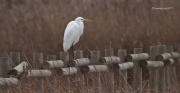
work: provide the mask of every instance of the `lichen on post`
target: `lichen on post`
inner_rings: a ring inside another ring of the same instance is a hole
[[[18,65],[8,72],[8,75],[15,76],[17,76],[24,72],[27,68],[28,67],[28,63],[24,61],[22,62]]]
[[[158,55],[156,58],[157,61],[162,61],[166,60],[170,58],[172,58],[172,57],[171,53],[165,53]]]
[[[130,54],[126,56],[125,60],[128,62],[129,60],[129,62],[134,61],[145,60],[149,59],[149,55],[146,53],[141,53],[137,54]]]
[[[63,68],[59,69],[59,71],[58,72],[63,76],[76,74],[77,72],[77,68],[75,67],[71,67],[67,68]]]
[[[132,62],[124,62],[126,63],[117,64],[113,65],[119,70],[126,70],[131,68],[134,67],[134,63]]]
[[[121,61],[122,60],[118,57],[114,56],[109,56],[111,57],[101,57],[99,60],[100,63],[110,64],[115,63],[120,63]]]
[[[141,66],[144,67],[153,67],[151,68],[163,67],[164,66],[164,62],[162,61],[154,61],[142,60],[140,63]]]
[[[172,58],[177,59],[179,59],[180,58],[180,54],[177,52],[171,52]]]
[[[48,69],[60,68],[64,66],[64,62],[61,60],[50,60],[52,61],[47,61],[44,63],[44,67]]]
[[[86,66],[90,64],[90,60],[87,58],[78,58],[80,59],[71,60],[68,62],[70,66],[73,66],[71,67],[76,66]]]
[[[49,70],[28,70],[27,73],[26,77],[40,78],[52,76],[52,72]]]
[[[82,70],[84,72],[82,73],[93,72],[101,72],[108,71],[108,69],[107,65],[91,65],[87,66],[84,66]]]

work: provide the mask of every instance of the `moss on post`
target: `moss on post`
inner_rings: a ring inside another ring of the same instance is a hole
[[[107,64],[108,68],[108,70],[105,75],[107,84],[106,83],[106,87],[109,93],[114,93],[114,76],[113,65],[111,64]],[[115,56],[114,55],[114,50],[112,49],[105,49],[105,57]]]
[[[0,57],[0,77],[8,77],[8,72],[9,72],[11,68],[10,63],[10,58],[4,57]]]
[[[163,67],[159,69],[159,77],[160,75],[159,80],[159,93],[165,93],[165,84],[166,86],[165,82],[166,84],[165,79],[165,69],[167,68]],[[159,55],[167,52],[167,47],[164,45],[158,45],[158,49]],[[157,59],[157,58],[156,57],[156,59]]]
[[[34,68],[37,69],[43,69],[43,53],[34,53],[33,57],[34,63]],[[34,78],[35,82],[36,80],[34,88],[36,92],[41,93],[43,93],[43,79],[38,77],[39,78]]]
[[[75,74],[75,76],[78,81],[76,83],[76,87],[77,91],[75,92],[80,93],[84,93],[84,89],[83,88],[85,85],[85,81],[84,76],[81,71],[82,67],[77,67],[77,74]],[[74,51],[74,59],[78,59],[83,58],[83,51],[81,50],[76,50],[78,51]]]
[[[88,68],[89,72],[93,72],[94,70],[98,72],[92,73],[93,77],[92,82],[93,89],[95,92],[96,93],[101,93],[102,89],[101,91],[101,82],[100,73],[99,73],[97,68],[99,67],[95,67],[93,66],[97,66],[99,62],[98,61],[100,57],[100,53],[99,50],[93,50],[95,51],[91,51],[91,60],[92,64],[90,68],[88,65]],[[105,67],[101,67],[102,69],[101,70]],[[105,69],[107,67],[106,65]]]
[[[134,83],[133,87],[134,85],[134,90],[137,90],[137,93],[142,93],[142,69],[140,65],[140,61],[135,61],[134,62]],[[134,55],[137,54],[138,54],[142,53],[142,48],[134,48]],[[142,58],[138,59],[140,60]],[[146,56],[145,58],[147,58]],[[147,54],[145,54],[145,55],[146,55]],[[143,58],[144,58],[144,57],[143,56]],[[144,55],[144,54],[143,54],[143,55]]]
[[[121,93],[126,93],[131,91],[128,91],[127,87],[128,89],[127,75],[127,70],[119,71],[121,69],[122,69],[121,65],[127,62],[125,62],[125,58],[127,55],[127,50],[125,49],[120,49],[122,50],[118,50],[118,56],[121,60],[121,64],[118,64],[113,67],[118,67],[117,70],[118,68],[118,82],[119,80],[118,89],[119,89]]]
[[[47,61],[51,61],[56,60],[56,55],[47,55]]]
[[[13,64],[12,63],[12,67],[14,67],[20,64],[20,52],[10,52],[10,57]]]

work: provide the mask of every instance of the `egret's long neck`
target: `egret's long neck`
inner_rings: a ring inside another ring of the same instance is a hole
[[[83,33],[84,25],[82,21],[78,22],[76,20],[76,22],[79,26],[80,32],[82,36]]]

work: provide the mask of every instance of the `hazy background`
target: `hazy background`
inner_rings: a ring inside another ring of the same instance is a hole
[[[110,47],[110,41],[111,43],[111,47],[115,49],[115,53],[117,56],[117,49],[127,49],[128,53],[133,53],[133,49],[141,47],[144,52],[149,52],[149,47],[153,45],[163,44],[168,45],[172,45],[177,52],[177,45],[180,44],[179,38],[180,36],[180,0],[0,0],[0,56],[6,56],[11,52],[21,52],[22,55],[26,55],[28,58],[32,58],[33,52],[40,52],[44,53],[44,56],[54,54],[58,56],[60,51],[63,51],[62,45],[63,43],[63,37],[66,26],[69,22],[79,16],[89,19],[94,21],[90,23],[85,23],[84,33],[79,42],[75,46],[75,50],[83,49],[84,53],[84,56],[90,56],[90,52],[88,51],[87,47],[91,50],[99,49],[103,57],[104,55],[104,50]],[[171,9],[157,10],[151,8],[153,7],[159,8],[161,7],[165,8],[172,7]],[[24,56],[21,58],[24,59]]]

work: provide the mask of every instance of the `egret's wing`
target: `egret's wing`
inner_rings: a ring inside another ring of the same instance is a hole
[[[79,40],[80,36],[78,37],[77,37],[73,43],[74,46]]]
[[[78,29],[78,25],[75,21],[71,21],[67,26],[65,30],[64,37],[63,47],[64,51],[67,51],[72,45],[76,39],[78,37],[79,37],[78,33],[79,27]]]

